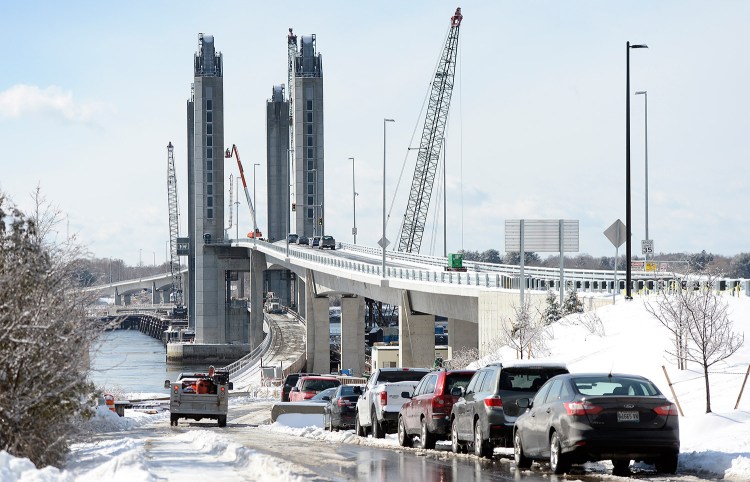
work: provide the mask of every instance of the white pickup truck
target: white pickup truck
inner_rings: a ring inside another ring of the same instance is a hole
[[[383,438],[386,433],[396,433],[397,423],[400,407],[409,400],[401,396],[402,391],[412,393],[423,376],[431,371],[427,369],[406,368],[379,368],[368,379],[363,392],[356,403],[355,429],[358,436],[366,436],[370,430],[374,438]]]
[[[170,389],[170,425],[177,426],[179,418],[186,418],[198,421],[204,418],[217,420],[219,428],[226,426],[228,409],[228,391],[233,389],[233,383],[229,381],[229,372],[224,370],[214,370],[212,366],[208,373],[181,373],[175,382],[165,381],[165,388]]]

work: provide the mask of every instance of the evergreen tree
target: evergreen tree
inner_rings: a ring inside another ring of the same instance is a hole
[[[563,314],[560,307],[557,299],[557,295],[550,289],[547,294],[546,301],[546,307],[542,315],[542,319],[545,325],[549,325],[557,321],[563,317]]]
[[[584,313],[583,305],[582,301],[578,298],[576,290],[570,290],[566,298],[563,305],[562,312],[563,310],[563,315],[567,315],[575,313]]]

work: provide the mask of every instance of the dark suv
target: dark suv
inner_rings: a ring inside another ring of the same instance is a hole
[[[434,449],[436,440],[444,440],[449,438],[451,433],[451,426],[450,419],[452,407],[459,397],[452,395],[451,391],[455,388],[467,386],[476,370],[440,370],[425,375],[415,389],[412,396],[407,392],[402,393],[402,397],[411,399],[401,407],[398,422],[398,440],[400,445],[408,447],[412,445],[412,437],[416,435],[420,437],[420,447],[424,449]]]
[[[301,376],[317,376],[320,374],[312,373],[289,373],[284,380],[281,393],[281,401],[286,402],[290,401],[289,396],[291,389],[296,385],[298,381]]]
[[[467,445],[473,446],[476,455],[482,457],[491,457],[495,446],[511,447],[513,426],[516,418],[526,410],[518,406],[517,401],[523,398],[527,399],[532,398],[543,384],[551,377],[568,373],[565,363],[537,362],[532,360],[507,363],[495,363],[488,365],[476,372],[466,388],[457,387],[450,393],[461,398],[453,405],[451,417],[451,436],[452,448],[455,453],[462,452]]]

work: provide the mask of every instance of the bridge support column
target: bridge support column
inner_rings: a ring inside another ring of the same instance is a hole
[[[119,292],[117,288],[115,288],[113,293],[114,303],[117,306],[121,306],[123,302],[122,297]]]
[[[407,367],[430,368],[434,366],[435,356],[435,319],[434,315],[412,312],[408,291],[403,290],[401,294],[402,301],[399,307],[399,363],[401,367]]]
[[[448,319],[448,357],[452,360],[453,354],[466,349],[478,349],[478,324],[463,320],[455,319]]]
[[[125,294],[127,295],[123,295],[123,301],[124,305],[130,305],[131,303],[131,295],[129,294]]]
[[[305,305],[304,316],[306,321],[307,335],[306,349],[307,353],[307,371],[324,374],[331,372],[330,361],[330,325],[329,302],[327,297],[317,297],[315,290],[314,276],[311,270],[307,270],[305,286]]]
[[[160,304],[160,293],[157,289],[156,284],[157,283],[153,282],[151,283],[152,301],[152,305]]]
[[[342,297],[341,302],[341,369],[351,369],[353,376],[362,376],[365,368],[364,322],[365,302],[363,297],[360,296],[356,297]]]
[[[255,250],[251,250],[250,296],[250,302],[251,310],[250,317],[249,338],[248,342],[253,349],[261,344],[264,336],[263,327],[264,314],[263,309],[263,272],[266,266],[265,256],[262,252]]]

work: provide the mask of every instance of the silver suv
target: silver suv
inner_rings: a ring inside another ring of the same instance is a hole
[[[476,372],[465,389],[461,387],[454,388],[450,394],[461,398],[453,405],[451,416],[451,438],[453,452],[463,452],[468,445],[473,446],[475,454],[480,457],[491,457],[495,446],[512,447],[512,431],[516,418],[526,410],[518,406],[517,401],[522,398],[531,399],[548,379],[556,375],[569,373],[565,364],[530,360],[490,364]]]

